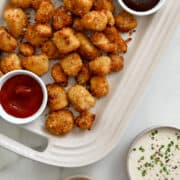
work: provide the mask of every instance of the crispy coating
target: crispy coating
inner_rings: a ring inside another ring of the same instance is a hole
[[[63,85],[63,86],[67,86],[68,82],[68,77],[64,72],[60,64],[58,63],[54,65],[51,70],[51,75],[53,79],[54,79],[56,83],[59,83]]]
[[[89,69],[87,65],[83,65],[83,66],[76,79],[77,83],[81,85],[85,85],[89,80],[91,75]]]
[[[68,98],[73,107],[78,111],[81,112],[81,111],[85,111],[95,106],[95,100],[94,98],[89,92],[86,88],[80,85],[75,85],[71,87],[68,91]]]
[[[91,78],[90,83],[90,89],[91,93],[94,97],[99,98],[106,96],[109,92],[109,85],[108,81],[105,76],[95,76]]]
[[[33,0],[11,0],[11,2],[14,6],[19,7],[25,9],[25,8],[29,8],[31,5],[31,1]]]
[[[109,39],[106,37],[104,33],[100,32],[97,32],[91,35],[91,40],[94,45],[100,49],[106,52],[112,52],[116,51],[117,46],[116,45],[115,43],[111,43]]]
[[[73,51],[74,51],[79,48],[80,44],[79,40],[78,40],[74,34],[73,30],[70,28],[63,28],[63,29],[54,33],[54,35],[53,40],[55,44],[59,50],[59,52],[63,54],[67,54]]]
[[[94,1],[95,0],[63,0],[65,7],[74,14],[80,16],[82,16],[89,12],[93,5]]]
[[[3,58],[0,62],[0,69],[1,69],[3,73],[7,73],[14,70],[18,70],[22,69],[21,62],[20,58],[16,55],[18,54],[13,53],[11,54],[9,54]]]
[[[69,76],[76,77],[81,69],[83,65],[81,58],[79,55],[80,54],[74,53],[67,55],[66,57],[60,60],[60,63],[63,70],[65,74]]]
[[[31,0],[31,4],[34,9],[37,10],[40,6],[42,2],[46,1],[47,2],[51,2],[51,0]]]
[[[61,6],[55,10],[55,13],[53,17],[53,26],[55,30],[59,30],[63,28],[71,25],[72,23],[72,17],[69,11],[64,8],[64,6]]]
[[[0,37],[1,41],[0,46],[0,50],[7,52],[11,52],[15,50],[17,48],[18,44],[17,40],[12,36],[8,33],[4,27],[0,27]]]
[[[108,19],[108,25],[110,26],[114,26],[115,22],[114,16],[113,15],[111,11],[105,10],[101,10],[104,12]]]
[[[48,86],[47,84],[48,100],[48,104],[49,106],[51,111],[55,111],[60,110],[66,107],[67,105],[68,107],[68,102],[67,95],[64,89],[64,88],[59,85],[55,84],[49,84]]]
[[[135,28],[136,28],[137,24],[137,22],[133,15],[130,14],[124,11],[123,11],[119,13],[118,16],[115,17],[115,23],[117,28],[118,28],[120,32],[127,32]]]
[[[115,7],[113,3],[113,0],[95,0],[94,6],[95,10],[107,10],[113,12],[114,12]]]
[[[36,13],[35,18],[36,22],[41,23],[48,23],[51,19],[53,16],[55,11],[54,6],[51,2],[47,1],[42,1]]]
[[[75,122],[76,126],[77,126],[82,129],[89,130],[91,130],[93,123],[95,119],[95,114],[92,113],[87,111],[83,111],[75,120]]]
[[[90,62],[89,63],[89,67],[91,72],[96,75],[102,76],[106,75],[110,73],[111,65],[111,59],[107,56],[101,56],[99,57],[94,60]]]
[[[24,11],[20,8],[12,7],[13,6],[6,8],[4,12],[4,18],[7,24],[9,30],[12,35],[16,38],[17,38],[21,35],[22,35],[23,30],[25,27],[27,23],[27,17]]]
[[[71,111],[70,111],[66,109],[62,110],[58,110],[60,111],[50,113],[47,120],[46,121],[45,125],[47,130],[52,134],[57,136],[62,135],[63,135],[70,132],[74,126],[74,117]]]
[[[22,66],[26,69],[33,72],[34,73],[40,76],[41,76],[46,73],[48,72],[49,68],[49,62],[48,57],[44,54],[38,54],[40,55],[36,55],[25,57],[22,59]]]
[[[100,54],[96,47],[92,44],[88,37],[83,33],[79,33],[81,32],[77,33],[76,32],[76,36],[80,42],[80,46],[78,50],[81,56],[89,60],[92,60],[99,56],[100,56]]]
[[[41,48],[41,51],[47,55],[49,59],[57,59],[60,55],[58,50],[56,46],[52,40],[47,40],[49,41],[44,42]]]
[[[106,27],[108,23],[108,18],[106,14],[102,11],[92,11],[88,13],[83,16],[81,20],[81,23],[84,29],[88,30],[99,31],[103,31]]]
[[[34,54],[34,50],[35,51],[33,46],[27,43],[21,43],[19,47],[19,52],[24,56],[31,56]]]
[[[124,65],[124,60],[123,56],[121,56],[117,54],[112,54],[110,55],[111,61],[111,72],[117,72],[123,69]]]
[[[83,29],[84,29],[82,25],[81,20],[80,18],[76,17],[75,19],[74,17],[73,24],[73,28],[77,31],[83,31]]]
[[[2,71],[0,71],[0,77],[4,76],[3,75]]]
[[[104,33],[109,40],[113,43],[116,44],[116,51],[117,53],[120,52],[126,53],[127,51],[127,45],[126,43],[122,38],[117,29],[113,26],[114,27],[107,27],[104,32]]]
[[[52,32],[52,30],[50,25],[44,24],[36,24],[34,25],[30,25],[28,26],[26,31],[25,33],[25,37],[28,42],[34,46],[38,47],[42,45],[50,36],[51,38]]]

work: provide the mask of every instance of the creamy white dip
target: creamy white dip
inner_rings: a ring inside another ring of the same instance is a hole
[[[129,155],[128,164],[129,171],[131,180],[180,180],[180,131],[176,130],[172,128],[158,128],[160,129],[153,130],[147,133],[137,141],[136,142],[133,146]]]

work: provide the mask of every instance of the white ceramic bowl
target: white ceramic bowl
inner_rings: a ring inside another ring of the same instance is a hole
[[[30,123],[31,122],[35,120],[42,114],[46,107],[48,98],[46,87],[44,83],[41,79],[40,77],[39,77],[35,74],[29,71],[23,70],[14,70],[16,71],[12,71],[6,74],[0,78],[0,89],[7,80],[14,76],[19,75],[27,75],[33,78],[38,82],[41,87],[43,94],[43,100],[41,105],[39,109],[36,113],[29,117],[25,118],[17,118],[13,116],[8,114],[3,108],[1,104],[0,105],[0,116],[6,121],[10,123],[19,125],[24,124]]]
[[[131,14],[139,16],[146,16],[152,14],[156,12],[165,4],[166,0],[160,0],[158,4],[151,9],[146,11],[137,11],[130,8],[125,4],[123,0],[118,0],[118,1],[123,9]]]
[[[68,177],[64,180],[92,180],[92,178],[85,176],[70,176],[72,177]]]

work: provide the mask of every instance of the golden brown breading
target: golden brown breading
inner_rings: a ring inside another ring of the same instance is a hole
[[[52,30],[50,25],[42,24],[37,24],[33,25],[29,25],[27,28],[27,29],[25,33],[25,37],[28,42],[34,46],[38,47],[44,43],[50,36],[51,38],[52,33]]]
[[[126,53],[127,51],[127,45],[126,43],[122,38],[117,29],[113,26],[114,27],[107,27],[104,32],[104,33],[109,40],[113,43],[116,44],[116,51],[117,53],[120,52]]]
[[[95,0],[95,5],[94,6],[95,10],[108,10],[112,12],[114,12],[115,7],[113,3],[113,0]]]
[[[25,27],[27,23],[27,17],[25,13],[21,8],[18,8],[10,6],[9,7],[5,9],[4,14],[4,18],[7,24],[9,30],[12,35],[16,38],[17,38],[21,35],[22,35],[23,30]]]
[[[78,40],[74,34],[73,30],[70,28],[63,28],[63,29],[54,33],[53,41],[59,50],[60,53],[63,54],[67,54],[73,51],[74,51],[79,48],[80,44],[79,40]]]
[[[68,77],[64,72],[60,64],[58,63],[54,65],[51,70],[51,75],[53,79],[54,79],[56,83],[59,83],[63,85],[63,86],[67,86],[68,82]]]
[[[99,31],[103,31],[106,27],[108,23],[108,18],[106,14],[102,11],[92,11],[88,13],[83,16],[81,20],[81,23],[84,29],[88,30]]]
[[[118,28],[120,32],[127,32],[135,28],[136,28],[137,24],[137,22],[133,15],[130,14],[124,11],[123,11],[119,13],[118,16],[115,17],[115,23],[117,28]]]
[[[36,22],[39,23],[48,23],[51,19],[53,16],[55,11],[54,6],[51,2],[47,1],[42,1],[36,13],[35,18]]]
[[[66,109],[62,110],[58,110],[60,111],[50,113],[47,120],[46,121],[45,125],[48,131],[52,134],[57,136],[59,135],[63,135],[71,131],[74,126],[74,117],[71,111],[70,111]]]
[[[66,107],[67,105],[68,107],[68,102],[67,95],[64,89],[64,88],[59,85],[55,84],[49,84],[48,86],[47,84],[48,100],[48,104],[49,106],[51,111],[55,111],[60,110]]]
[[[87,65],[83,65],[83,66],[76,79],[77,83],[81,85],[82,85],[86,84],[89,80],[91,75],[89,69]]]
[[[100,54],[96,47],[94,46],[86,35],[82,33],[77,33],[75,34],[78,39],[80,42],[80,46],[78,50],[80,54],[80,55],[89,60],[92,60],[99,56],[100,56]]]
[[[51,2],[51,0],[31,0],[31,4],[34,9],[37,10],[40,6],[41,3],[45,1],[47,2]]]
[[[106,37],[104,33],[100,32],[97,32],[91,35],[91,40],[94,45],[102,50],[106,52],[112,52],[116,51],[117,47],[116,44],[110,42],[110,40]]]
[[[108,19],[108,25],[110,26],[114,26],[115,22],[114,16],[113,15],[111,11],[105,10],[101,10],[104,12]]]
[[[20,58],[16,55],[18,54],[13,53],[11,54],[9,54],[3,58],[0,62],[0,69],[1,69],[3,73],[7,73],[14,70],[18,70],[22,69],[21,62]]]
[[[81,111],[85,111],[95,106],[95,100],[94,98],[89,92],[86,88],[80,85],[75,85],[71,87],[68,91],[68,98],[73,107],[78,111],[81,112]]]
[[[100,98],[106,96],[109,92],[109,84],[105,76],[95,76],[91,78],[90,83],[90,91],[93,96],[97,98]]]
[[[31,56],[34,54],[34,50],[35,51],[33,46],[27,43],[21,43],[19,47],[19,52],[24,56]]]
[[[89,63],[89,67],[91,72],[96,75],[102,76],[106,75],[110,73],[111,65],[111,59],[107,56],[101,56],[99,57],[94,60],[90,62]]]
[[[64,6],[61,6],[55,10],[55,13],[53,17],[53,26],[55,30],[59,30],[67,26],[70,26],[72,23],[72,17],[69,11],[64,8]]]
[[[76,77],[81,69],[83,65],[81,58],[77,53],[73,53],[66,56],[66,57],[60,60],[60,63],[63,70],[65,74],[69,76]]]
[[[124,65],[124,58],[121,56],[117,54],[112,54],[109,56],[111,59],[111,72],[117,72],[123,69]]]
[[[63,0],[65,7],[74,14],[80,16],[82,16],[89,12],[93,5],[94,1],[95,0]]]
[[[75,19],[74,17],[73,24],[73,28],[77,31],[83,31],[83,27],[81,21],[81,19],[77,17]]]
[[[95,119],[95,114],[92,113],[87,111],[83,111],[75,120],[75,123],[79,128],[84,129],[91,130],[93,123]]]
[[[0,50],[7,52],[11,52],[15,50],[17,48],[18,44],[17,40],[12,36],[8,33],[4,27],[0,27],[0,39],[1,41],[0,46]]]
[[[41,48],[41,51],[47,55],[49,59],[58,59],[56,58],[60,57],[59,51],[58,50],[56,46],[52,40],[47,40],[49,41],[44,42]]]
[[[0,71],[0,77],[4,76],[3,75],[2,71]]]
[[[31,5],[31,1],[33,0],[11,0],[11,2],[14,6],[19,7],[25,9],[25,8],[29,8]]]
[[[25,57],[22,59],[22,66],[26,69],[33,72],[34,73],[40,76],[41,76],[46,73],[48,72],[49,68],[49,62],[48,57],[44,54],[38,54],[40,55],[36,55]]]

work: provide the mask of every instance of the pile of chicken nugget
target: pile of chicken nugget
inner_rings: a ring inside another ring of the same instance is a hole
[[[44,75],[50,70],[54,82],[47,85],[47,90],[49,98],[48,103],[50,110],[48,117],[45,123],[46,128],[52,135],[63,135],[69,132],[76,126],[85,130],[91,130],[96,115],[88,110],[95,106],[96,100],[108,95],[109,91],[109,84],[106,75],[123,70],[124,61],[123,54],[127,52],[127,42],[121,37],[120,33],[124,33],[131,32],[137,25],[136,19],[131,15],[124,11],[119,12],[117,16],[114,15],[115,7],[112,0],[63,0],[63,4],[56,8],[50,0],[11,0],[11,4],[4,10],[4,17],[7,27],[0,26],[0,49],[3,54],[0,63],[0,76],[13,70],[26,69],[40,76]],[[27,9],[31,9],[35,12],[34,23],[30,23]],[[69,78],[74,78],[76,83],[67,88]],[[50,61],[57,60],[59,61],[50,69]],[[77,111],[79,115],[75,117],[70,109],[73,108]]]

